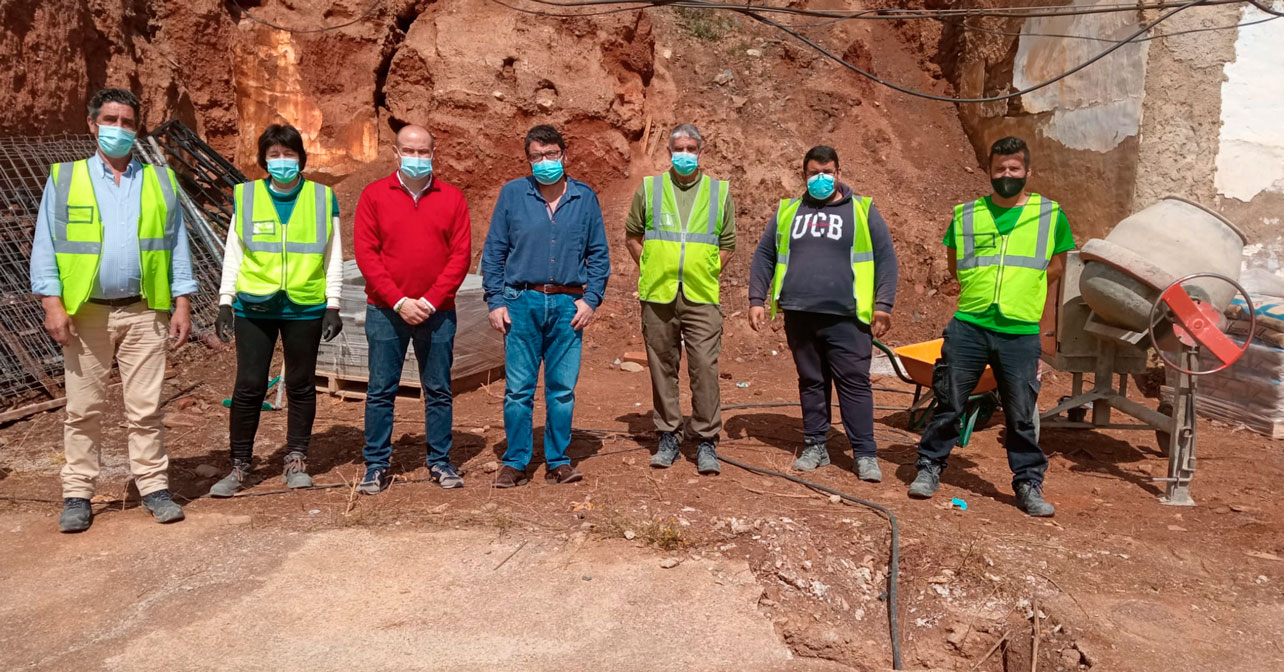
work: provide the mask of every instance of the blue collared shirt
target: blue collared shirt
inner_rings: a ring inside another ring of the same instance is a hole
[[[141,209],[142,165],[135,157],[121,176],[120,184],[116,185],[111,168],[100,155],[96,154],[87,163],[103,226],[103,241],[98,277],[89,297],[99,299],[117,299],[141,295],[141,267],[138,234],[138,225]],[[30,272],[32,293],[45,296],[61,296],[62,290],[55,254],[51,223],[53,219],[56,199],[52,175],[46,182],[38,215],[32,247]],[[171,294],[176,297],[195,293],[198,287],[192,275],[188,240],[180,209],[179,223],[171,264]]]
[[[568,177],[566,190],[551,217],[533,175],[508,182],[502,188],[495,206],[484,247],[481,265],[485,298],[491,311],[504,305],[503,290],[505,285],[544,284],[584,287],[584,301],[595,310],[601,303],[610,272],[609,251],[600,204],[596,195],[588,185]]]

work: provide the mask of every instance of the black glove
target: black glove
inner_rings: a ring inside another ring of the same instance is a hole
[[[227,343],[232,339],[234,319],[233,310],[231,305],[220,305],[215,325],[216,333],[218,337],[222,342]]]
[[[327,342],[332,340],[343,330],[343,324],[337,309],[326,309],[322,322],[322,339]]]

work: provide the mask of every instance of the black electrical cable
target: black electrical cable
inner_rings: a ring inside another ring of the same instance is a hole
[[[1054,77],[1021,90],[1002,95],[976,98],[965,98],[942,96],[917,91],[883,79],[848,62],[809,38],[764,16],[761,16],[750,10],[736,10],[753,19],[781,30],[816,50],[826,57],[851,70],[875,82],[906,94],[939,102],[962,103],[984,103],[1008,100],[1047,87],[1080,71],[1101,60],[1120,49],[1179,12],[1196,6],[1208,4],[1211,0],[1191,0],[1163,14],[1153,21],[1143,26],[1121,42],[1114,45],[1074,67]]]
[[[990,34],[1019,37],[1023,36],[1073,39],[1111,43],[1120,43],[1122,40],[1084,35],[1006,31],[986,28],[970,24],[962,20],[959,25],[965,30]],[[1272,16],[1267,18],[1233,24],[1175,31],[1148,36],[1132,40],[1135,44],[1164,38],[1197,33],[1237,29],[1266,23],[1282,18],[1278,16]]]
[[[889,626],[893,658],[893,670],[902,670],[898,625],[898,616],[899,540],[898,522],[894,514],[887,508],[875,502],[855,497],[844,492],[788,474],[747,464],[720,453],[718,459],[750,472],[781,478],[827,494],[837,496],[845,500],[871,508],[883,514],[889,522],[890,526],[888,590],[887,595]]]
[[[341,24],[308,29],[299,29],[282,26],[259,18],[240,5],[237,0],[229,0],[227,1],[249,19],[264,26],[294,34],[308,34],[326,32],[336,30],[362,22],[374,13],[375,9],[381,4],[381,0],[373,0],[364,12],[356,18]]]
[[[584,0],[574,2],[565,2],[550,0],[528,0],[537,4],[562,8],[626,5],[635,10],[657,7],[711,9],[743,12],[777,13],[822,18],[876,20],[892,20],[939,19],[951,17],[987,17],[1030,18],[1086,15],[1166,9],[1183,6],[1180,2],[1160,2],[1145,4],[1120,4],[1085,6],[1051,5],[1007,8],[941,9],[916,9],[880,8],[849,12],[834,10],[814,10],[794,7],[722,3],[700,0]],[[1254,0],[1209,0],[1208,5],[1243,4]]]

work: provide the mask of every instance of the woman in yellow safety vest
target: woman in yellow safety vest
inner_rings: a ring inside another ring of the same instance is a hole
[[[283,477],[289,488],[304,488],[313,485],[306,469],[306,458],[316,410],[315,371],[320,340],[331,340],[343,329],[339,314],[342,273],[342,247],[339,235],[338,205],[331,188],[302,178],[307,158],[300,133],[293,126],[273,124],[258,139],[258,163],[269,177],[235,186],[234,213],[226,242],[216,332],[224,343],[236,335],[237,371],[230,409],[229,436],[232,465],[230,473],[211,487],[210,496],[230,497],[250,484],[252,452],[263,402],[268,389],[273,355],[279,335],[283,350],[288,411]]]

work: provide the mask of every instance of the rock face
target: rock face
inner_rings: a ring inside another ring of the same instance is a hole
[[[924,291],[900,293],[898,329],[906,340],[937,333],[950,310],[944,257],[939,242],[953,205],[988,191],[954,106],[911,98],[880,88],[749,19],[727,12],[663,8],[562,18],[524,14],[488,0],[260,0],[187,0],[10,0],[0,6],[0,45],[13,67],[0,68],[0,101],[10,113],[0,119],[0,135],[80,132],[85,129],[84,105],[91,92],[110,84],[139,92],[149,127],[171,117],[184,121],[252,178],[263,174],[256,164],[256,137],[272,122],[287,121],[302,130],[309,155],[306,175],[336,186],[348,242],[352,213],[362,187],[394,170],[393,131],[405,123],[424,123],[438,137],[435,165],[442,178],[466,191],[472,213],[474,253],[481,250],[494,197],[503,183],[530,171],[523,157],[523,133],[537,122],[558,125],[570,141],[567,172],[596,188],[615,249],[615,291],[630,291],[637,270],[621,248],[623,220],[641,177],[667,169],[666,135],[676,123],[696,123],[706,136],[701,164],[711,175],[732,181],[740,251],[723,272],[723,306],[743,310],[751,251],[782,199],[802,193],[801,158],[808,148],[825,143],[840,150],[844,181],[873,201],[890,224],[900,257],[903,282]],[[917,53],[903,31],[887,22],[848,22],[817,29],[812,36],[865,69],[920,90],[951,93],[926,53]]]

